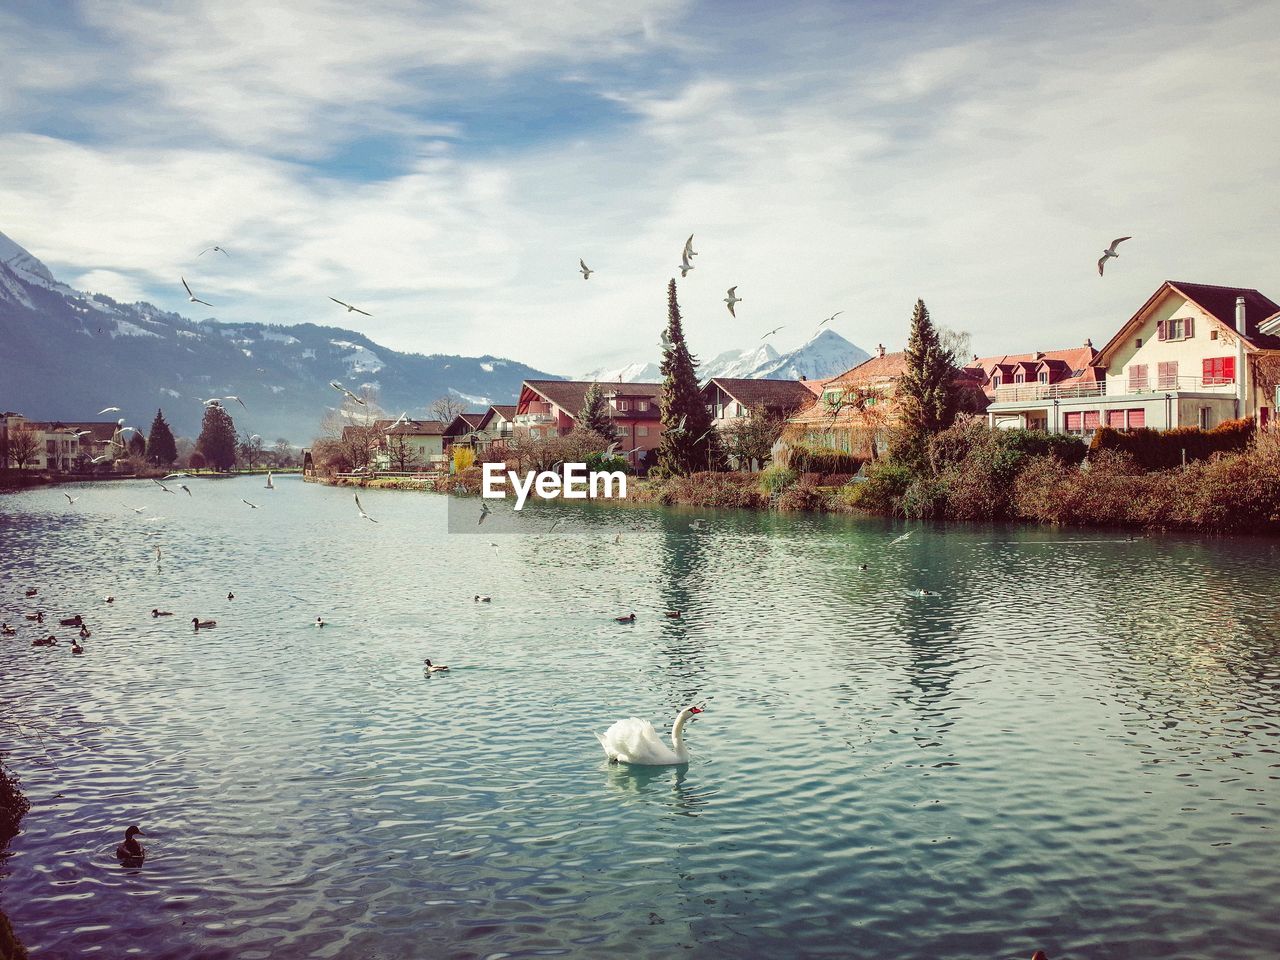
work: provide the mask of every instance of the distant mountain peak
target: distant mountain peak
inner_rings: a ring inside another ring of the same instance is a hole
[[[24,280],[48,287],[56,286],[57,282],[44,263],[3,233],[0,233],[0,263],[7,267]]]
[[[769,342],[759,343],[740,350],[728,350],[700,363],[698,370],[699,378],[704,382],[714,377],[752,379],[824,379],[843,372],[869,358],[870,354],[858,347],[830,328],[824,328],[795,350],[781,355]],[[661,380],[659,364],[638,362],[620,368],[596,370],[583,376],[585,380],[640,382]]]

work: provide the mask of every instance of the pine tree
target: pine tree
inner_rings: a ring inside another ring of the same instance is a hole
[[[944,347],[923,301],[918,299],[913,312],[911,331],[906,352],[906,370],[897,383],[897,396],[900,406],[904,431],[918,439],[938,432],[954,422],[957,403],[955,383],[955,356]]]
[[[140,458],[144,457],[146,450],[146,442],[141,433],[134,431],[128,443],[128,448],[131,456]]]
[[[576,425],[578,429],[594,431],[611,442],[616,436],[617,432],[609,412],[608,403],[598,382],[593,382],[588,388],[585,394],[582,408],[576,418]]]
[[[685,341],[676,293],[676,284],[673,278],[668,285],[668,323],[663,339],[664,347],[661,368],[664,378],[660,401],[661,420],[664,429],[658,449],[658,466],[672,474],[686,474],[700,470],[717,469],[722,465],[723,456],[710,414],[701,393],[696,373],[697,361],[690,353]]]
[[[202,430],[197,441],[197,449],[209,465],[219,470],[228,470],[236,463],[237,441],[234,423],[229,413],[220,405],[212,405],[206,408],[202,425]]]
[[[177,459],[176,441],[170,427],[163,417],[162,412],[159,408],[150,429],[146,444],[147,458],[151,463],[162,466],[172,465]]]

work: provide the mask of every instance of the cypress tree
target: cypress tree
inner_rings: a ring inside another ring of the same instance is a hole
[[[664,347],[661,368],[664,378],[660,401],[661,420],[664,429],[658,449],[658,467],[674,474],[683,474],[720,467],[723,459],[718,440],[712,425],[712,419],[701,394],[696,372],[697,361],[689,352],[684,336],[676,292],[676,284],[673,278],[668,285],[668,322],[663,340]]]
[[[219,470],[228,470],[235,464],[237,441],[234,423],[229,413],[220,405],[213,405],[206,408],[204,415],[201,432],[197,441],[197,451],[201,453],[207,464]]]
[[[954,421],[957,403],[954,354],[944,347],[923,301],[918,299],[913,312],[911,331],[906,352],[906,370],[897,384],[897,396],[901,406],[904,428],[917,435],[929,435],[944,429]]]
[[[177,460],[176,440],[160,409],[159,408],[150,429],[146,444],[147,458],[151,463],[162,466],[169,466]]]
[[[576,424],[579,429],[595,431],[608,440],[613,440],[616,435],[616,430],[612,419],[609,414],[608,403],[598,382],[593,382],[588,388],[585,394],[582,408],[577,415]]]

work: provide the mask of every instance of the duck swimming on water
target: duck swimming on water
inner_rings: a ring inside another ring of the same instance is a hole
[[[630,615],[614,617],[615,621],[619,623],[631,623],[636,620],[636,616],[633,611]]]
[[[423,660],[427,672],[440,672],[449,670],[449,666],[445,665],[433,664],[431,660],[428,658]]]
[[[79,637],[82,639],[86,639],[90,637],[91,633],[86,626],[82,624],[79,631]]]
[[[138,835],[145,835],[137,825],[132,825],[127,828],[124,842],[119,845],[116,850],[116,857],[123,864],[127,866],[141,866],[145,859],[146,853],[145,848],[134,838]]]
[[[73,639],[71,651],[73,655],[79,655],[84,653],[84,647],[79,643],[78,639]]]
[[[62,626],[82,626],[82,615],[77,614],[74,617],[61,619],[58,623]]]
[[[192,621],[194,629],[198,630],[202,628],[212,628],[216,626],[216,621],[212,620],[200,621],[197,617],[193,617]]]
[[[0,623],[0,635],[8,636],[12,636],[16,635],[16,630],[7,623]]]
[[[151,612],[152,617],[155,618],[167,616],[172,616],[174,613],[167,611],[162,611],[157,608],[153,608]]]

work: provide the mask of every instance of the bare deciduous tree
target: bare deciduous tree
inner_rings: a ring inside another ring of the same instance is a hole
[[[9,431],[8,450],[8,458],[19,470],[24,469],[38,459],[39,445],[38,435],[35,429],[25,424],[20,424]]]
[[[466,411],[466,404],[458,398],[447,394],[436,399],[429,405],[428,410],[434,419],[438,420],[446,427],[460,414]]]

